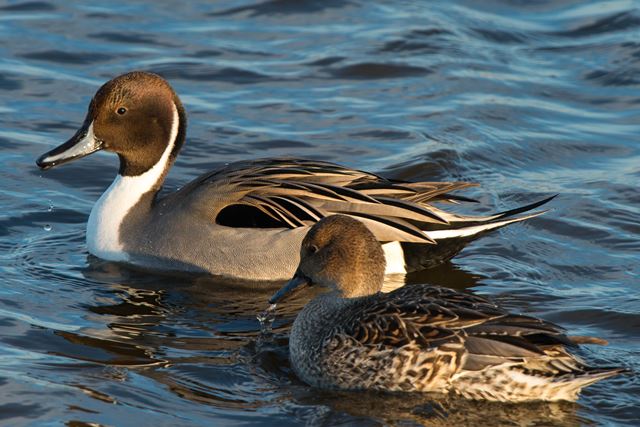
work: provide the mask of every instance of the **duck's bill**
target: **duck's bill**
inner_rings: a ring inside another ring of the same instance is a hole
[[[37,166],[45,170],[74,160],[86,156],[103,148],[103,142],[95,137],[93,130],[93,122],[88,125],[83,127],[71,138],[66,142],[58,147],[40,156],[36,161]]]
[[[289,296],[296,291],[298,291],[311,284],[310,280],[306,277],[298,273],[296,273],[292,279],[291,279],[279,290],[269,299],[269,304],[274,304],[279,302],[285,298]]]

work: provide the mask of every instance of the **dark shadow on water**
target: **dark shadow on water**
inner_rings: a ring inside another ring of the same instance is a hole
[[[463,290],[472,288],[478,286],[479,282],[487,278],[477,273],[471,273],[450,262],[446,262],[440,266],[426,270],[410,273],[405,277],[406,285],[426,283],[432,285],[441,286],[459,290]]]
[[[637,11],[624,11],[607,16],[577,27],[571,30],[552,32],[551,35],[557,36],[574,38],[585,37],[603,33],[608,33],[626,30],[630,28],[636,28],[640,26],[640,18],[637,13]]]
[[[114,56],[101,53],[91,52],[69,52],[57,50],[45,50],[47,51],[32,52],[21,55],[23,58],[44,61],[58,64],[77,65],[81,65],[92,64],[112,60]]]
[[[38,12],[51,11],[56,10],[56,7],[48,2],[32,1],[34,2],[25,2],[8,5],[0,7],[0,10],[11,12]]]
[[[165,42],[161,42],[156,39],[144,34],[132,32],[100,32],[91,34],[88,36],[91,38],[102,40],[115,43],[121,43],[129,45],[135,44],[159,46],[164,47],[172,47],[172,45]]]
[[[283,15],[306,14],[318,13],[328,9],[340,9],[351,3],[347,1],[331,0],[320,1],[312,0],[272,0],[270,1],[259,1],[252,5],[237,7],[210,13],[209,16],[219,17],[240,14],[248,14],[253,17],[267,15]]]
[[[8,76],[6,73],[0,73],[0,89],[10,91],[22,89],[23,85],[22,81]]]
[[[181,80],[206,82],[217,81],[236,84],[252,84],[270,81],[272,82],[285,80],[284,79],[245,69],[230,67],[219,68],[208,65],[188,62],[182,63],[165,63],[160,65],[156,65],[148,71],[156,73],[169,80]]]
[[[426,68],[404,64],[382,63],[358,63],[354,64],[330,69],[326,70],[332,78],[345,79],[367,80],[396,78],[416,76],[423,76],[434,72]]]
[[[47,411],[43,406],[36,404],[8,403],[0,405],[0,420],[7,419],[14,419],[19,417],[30,418],[36,418],[46,413]]]

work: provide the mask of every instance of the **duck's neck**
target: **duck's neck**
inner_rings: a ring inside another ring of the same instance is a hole
[[[327,354],[325,344],[335,332],[336,321],[344,318],[345,314],[358,311],[358,306],[366,303],[369,297],[349,298],[342,298],[329,294],[324,294],[315,298],[307,304],[297,316],[290,333],[289,347],[292,366],[297,375],[305,381],[313,385],[319,386],[323,384],[323,374],[319,367],[326,363]]]
[[[152,167],[139,175],[131,176],[125,176],[118,174],[113,182],[92,208],[87,225],[86,241],[89,252],[100,258],[112,261],[127,261],[129,257],[122,243],[120,232],[121,227],[128,213],[133,209],[150,209],[154,196],[158,192],[162,185],[175,156],[171,156],[178,138],[183,136],[181,131],[179,136],[180,118],[177,110],[174,104],[174,113],[169,142],[157,163]]]
[[[334,320],[340,313],[349,312],[351,306],[357,306],[369,297],[347,298],[340,297],[336,291],[322,294],[311,300],[301,311],[296,318],[293,329],[291,333],[292,340],[295,335],[312,335],[310,336],[322,335],[326,332],[331,330]]]

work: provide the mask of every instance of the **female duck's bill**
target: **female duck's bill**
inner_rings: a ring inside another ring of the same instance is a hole
[[[406,286],[388,294],[379,293],[383,283],[384,257],[380,245],[372,234],[358,221],[345,216],[336,215],[323,219],[313,226],[301,245],[301,259],[295,277],[270,299],[270,303],[282,302],[292,292],[308,284],[324,285],[330,292],[318,296],[306,305],[295,320],[290,334],[290,358],[294,370],[303,381],[319,388],[454,393],[467,398],[509,402],[575,400],[583,387],[624,371],[623,368],[596,368],[587,365],[567,351],[579,343],[606,344],[604,340],[591,337],[567,336],[560,327],[536,318],[510,313],[481,297],[444,288],[421,285]]]
[[[431,268],[455,256],[466,244],[492,230],[539,215],[544,211],[529,212],[548,200],[488,216],[468,216],[450,213],[438,207],[434,203],[457,203],[471,200],[450,193],[475,185],[467,182],[401,182],[326,162],[288,158],[264,159],[234,163],[218,171],[206,173],[177,191],[162,197],[158,194],[168,172],[185,141],[186,115],[178,96],[162,77],[147,72],[130,72],[105,83],[92,98],[83,126],[70,140],[37,159],[38,167],[46,169],[104,150],[119,155],[120,168],[114,181],[92,208],[87,227],[87,247],[93,255],[107,260],[126,262],[154,270],[204,273],[244,280],[282,280],[291,276],[298,262],[297,248],[309,228],[320,219],[337,212],[361,219],[384,246],[388,273],[404,273]]]
[[[279,290],[269,299],[269,304],[277,304],[281,300],[286,297],[290,297],[294,291],[299,291],[306,287],[311,285],[310,280],[306,277],[302,276],[300,273],[296,272],[293,278],[292,278]]]

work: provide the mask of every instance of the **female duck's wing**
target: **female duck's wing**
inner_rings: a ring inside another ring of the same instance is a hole
[[[405,374],[419,370],[425,378],[429,377],[431,382],[445,381],[455,374],[467,374],[498,366],[515,372],[523,369],[535,376],[548,377],[552,376],[573,381],[577,378],[582,378],[575,383],[583,386],[602,377],[604,371],[608,377],[622,370],[616,369],[596,372],[569,353],[565,347],[583,343],[603,344],[603,340],[587,337],[568,337],[560,326],[533,317],[511,314],[482,297],[445,288],[415,285],[406,286],[388,294],[379,294],[363,300],[360,306],[354,310],[334,329],[330,347],[334,349],[354,347],[354,342],[367,349],[366,354],[387,354],[391,352],[403,359],[402,368]]]
[[[573,345],[572,341],[559,326],[532,317],[511,314],[484,298],[471,294],[438,287],[406,286],[388,294],[379,294],[367,300],[336,330],[336,335],[357,341],[360,345],[382,349],[409,347],[415,351],[433,353],[433,358],[443,352],[457,355],[452,359],[460,364],[453,370],[477,368],[481,363],[495,365],[511,360],[542,356],[550,348],[558,349],[566,345]]]
[[[483,298],[470,294],[458,292],[444,288],[428,286],[413,285],[403,287],[388,294],[380,294],[364,299],[358,309],[352,311],[337,333],[353,338],[362,345],[380,347],[393,347],[414,346],[423,350],[434,349],[446,343],[462,343],[465,336],[465,328],[508,316],[507,312]]]

